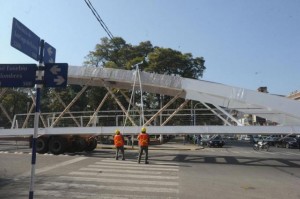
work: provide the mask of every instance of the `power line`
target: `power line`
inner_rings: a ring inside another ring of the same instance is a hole
[[[86,3],[89,8],[92,12],[93,14],[96,18],[102,27],[108,35],[111,40],[114,37],[104,22],[101,18],[97,11],[95,9],[92,4],[89,0],[85,0]]]

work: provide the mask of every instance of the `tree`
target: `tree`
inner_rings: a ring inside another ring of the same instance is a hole
[[[174,75],[178,75],[182,77],[197,79],[201,78],[206,68],[204,65],[205,61],[203,57],[196,57],[195,59],[191,53],[186,53],[184,54],[178,51],[169,48],[153,47],[150,41],[141,42],[139,45],[135,46],[126,43],[126,41],[120,37],[116,37],[111,39],[106,38],[102,38],[100,44],[96,44],[95,51],[92,51],[88,54],[84,63],[86,66],[90,66],[114,68],[131,70],[134,65],[143,62],[139,65],[141,70],[163,74]]]
[[[150,53],[148,57],[149,59],[149,64],[147,68],[145,68],[146,71],[159,73],[160,74],[174,75],[178,75],[182,77],[197,79],[203,76],[203,73],[205,69],[203,57],[199,57],[193,58],[192,54],[190,53],[182,54],[181,52],[167,48],[155,48],[153,52]]]
[[[195,59],[191,53],[184,53],[169,48],[155,47],[148,41],[140,42],[137,46],[129,44],[121,37],[115,37],[111,39],[105,37],[100,40],[100,44],[96,44],[95,50],[90,52],[87,56],[84,64],[87,66],[92,66],[108,68],[112,68],[132,70],[135,64],[139,63],[139,69],[149,72],[154,72],[160,74],[175,75],[188,78],[198,79],[202,77],[205,70],[206,69],[204,65],[205,61],[203,57],[195,57]],[[144,106],[151,108],[159,108],[158,105],[159,95],[146,93],[144,96],[145,101]],[[178,100],[174,105],[178,105],[182,101]],[[91,92],[88,96],[94,96]],[[136,95],[136,99],[138,99],[138,95]],[[116,104],[112,104],[113,107]]]
[[[26,113],[28,108],[27,102],[28,103],[32,102],[28,95],[25,91],[24,89],[8,89],[0,102],[1,103],[3,107],[7,108],[7,110],[6,111],[10,118],[13,118],[15,114]],[[6,128],[11,127],[11,124],[4,114],[0,108],[0,127],[4,127]]]

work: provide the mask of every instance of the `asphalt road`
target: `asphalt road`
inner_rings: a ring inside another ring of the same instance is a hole
[[[92,153],[88,154],[81,153],[77,154],[68,154],[55,156],[49,154],[37,155],[34,198],[141,198],[194,198],[213,199],[217,198],[234,199],[248,198],[255,199],[274,199],[278,198],[300,199],[300,151],[296,149],[270,148],[269,152],[261,151],[254,151],[249,144],[241,142],[230,142],[223,148],[199,148],[192,145],[184,145],[176,143],[170,143],[164,147],[149,151],[149,165],[137,164],[137,150],[126,150],[126,161],[114,161],[114,149],[98,149]],[[31,162],[31,151],[24,142],[0,141],[0,198],[7,198],[11,199],[28,198]]]

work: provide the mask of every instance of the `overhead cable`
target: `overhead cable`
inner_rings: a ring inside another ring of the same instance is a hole
[[[108,35],[111,40],[114,37],[104,22],[101,18],[97,11],[95,9],[92,4],[89,0],[85,0],[86,3],[89,8],[92,12],[93,14],[96,18],[102,27]]]

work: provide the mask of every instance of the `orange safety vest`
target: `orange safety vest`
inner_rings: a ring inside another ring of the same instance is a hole
[[[124,140],[122,135],[120,133],[119,135],[115,135],[114,138],[114,143],[115,147],[119,147],[124,146]]]
[[[140,133],[138,137],[139,145],[140,146],[148,146],[149,144],[149,135],[145,133],[141,133],[141,135]]]

